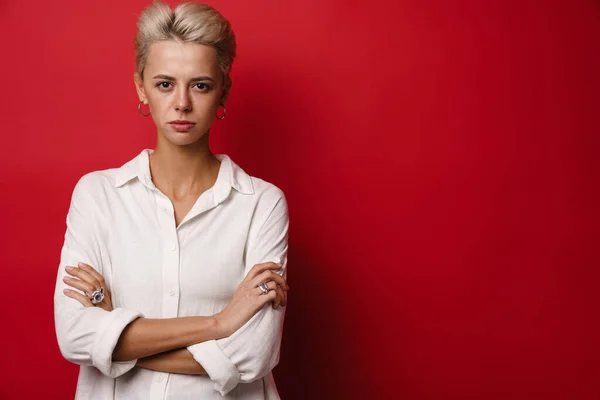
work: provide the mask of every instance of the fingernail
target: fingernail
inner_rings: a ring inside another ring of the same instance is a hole
[[[65,294],[67,294],[71,291],[68,289],[64,289],[63,292]]]
[[[83,267],[86,265],[83,263],[79,262],[78,265],[79,267]]]
[[[67,272],[71,272],[75,269],[74,268],[70,266],[66,266],[66,268],[65,268]]]

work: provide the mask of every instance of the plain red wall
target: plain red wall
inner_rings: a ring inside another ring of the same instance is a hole
[[[232,22],[240,44],[226,120],[215,123],[212,141],[215,151],[228,153],[250,173],[278,184],[287,194],[291,215],[290,296],[281,361],[275,373],[283,399],[600,399],[600,329],[598,310],[600,216],[599,209],[600,4],[596,1],[383,1],[212,1]],[[73,398],[78,368],[62,359],[54,335],[52,297],[70,194],[78,178],[90,170],[119,166],[156,141],[152,122],[139,116],[132,78],[135,20],[147,1],[6,1],[0,4],[2,71],[0,172],[2,348],[0,399]]]

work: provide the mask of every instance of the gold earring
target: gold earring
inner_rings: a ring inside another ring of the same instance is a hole
[[[223,112],[222,116],[219,116],[217,111],[216,119],[217,118],[219,120],[223,120],[225,118],[226,114],[226,107],[223,105],[222,104],[223,108]]]
[[[141,103],[139,103],[137,108],[139,113],[143,116],[145,117],[149,116],[151,112],[150,111],[146,114],[142,113],[141,109],[141,105],[145,102],[141,101],[139,102]]]

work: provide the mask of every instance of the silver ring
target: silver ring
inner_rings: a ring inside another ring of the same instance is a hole
[[[259,289],[261,290],[262,294],[268,294],[269,290],[268,286],[265,283],[261,282],[258,285]]]
[[[102,302],[104,298],[104,288],[100,288],[96,289],[93,293],[89,294],[86,293],[92,304],[97,304]]]

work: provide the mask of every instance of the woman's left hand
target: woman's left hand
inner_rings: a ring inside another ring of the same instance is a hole
[[[66,277],[62,280],[68,285],[83,292],[83,293],[70,289],[65,289],[64,293],[66,296],[76,300],[86,307],[99,307],[109,312],[113,310],[111,299],[111,294],[102,275],[97,272],[93,267],[83,263],[79,263],[77,267],[66,266],[66,272],[73,277]],[[93,293],[98,288],[103,288],[104,292],[104,297],[102,301],[94,305],[85,293],[89,293]]]

